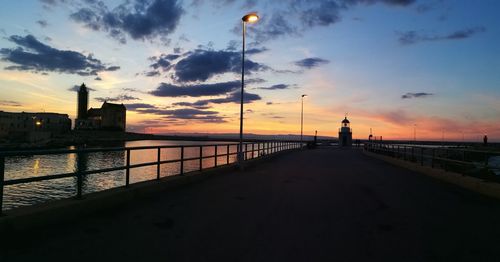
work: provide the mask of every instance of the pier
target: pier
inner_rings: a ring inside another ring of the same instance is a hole
[[[166,260],[171,261],[491,261],[500,256],[498,245],[500,241],[500,202],[466,190],[365,155],[361,149],[347,149],[327,147],[313,150],[296,150],[287,152],[269,161],[265,161],[242,170],[227,170],[202,181],[163,192],[144,198],[138,198],[121,205],[65,222],[0,236],[0,261],[57,260],[63,258],[69,261],[93,261],[97,260],[136,261]]]

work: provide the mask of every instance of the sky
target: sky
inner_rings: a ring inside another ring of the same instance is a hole
[[[500,6],[497,0],[468,1],[464,0],[232,0],[24,0],[20,1],[2,1],[0,28],[0,110],[12,112],[55,112],[67,114],[74,120],[76,113],[76,87],[84,83],[90,88],[90,106],[98,109],[104,101],[124,104],[127,108],[127,130],[134,132],[163,133],[238,133],[241,83],[242,15],[256,11],[261,20],[247,25],[246,38],[244,126],[245,133],[264,134],[300,134],[301,95],[307,94],[304,100],[304,135],[337,136],[340,123],[346,115],[351,122],[354,138],[366,139],[371,132],[386,139],[450,140],[481,141],[485,134],[492,141],[500,141]]]

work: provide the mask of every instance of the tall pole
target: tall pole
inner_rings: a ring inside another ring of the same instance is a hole
[[[243,146],[243,115],[244,93],[244,84],[245,52],[245,43],[246,25],[245,21],[242,21],[242,28],[243,26],[242,35],[242,67],[241,84],[241,88],[240,115],[240,128],[239,141],[238,156],[238,160],[240,167],[242,167],[243,159],[243,150],[242,152]]]
[[[301,146],[302,149],[303,137],[303,115],[304,101],[304,97],[308,95],[304,94],[301,97],[301,134],[300,138]]]
[[[301,142],[301,146],[302,148],[303,138],[303,104],[304,96],[302,96],[301,107],[301,136],[300,140]]]

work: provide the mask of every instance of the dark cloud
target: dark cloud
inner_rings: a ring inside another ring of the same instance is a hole
[[[199,100],[195,102],[191,103],[192,102],[182,102],[174,104],[175,105],[181,106],[185,106],[197,108],[203,107],[204,108],[211,104],[219,104],[234,103],[238,104],[241,103],[241,92],[239,91],[235,91],[231,93],[230,93],[225,97],[221,98],[207,99]],[[244,103],[251,103],[262,99],[259,95],[245,92],[244,97]]]
[[[113,97],[98,97],[94,98],[96,101],[103,102],[107,101],[108,102],[127,101],[136,100],[142,100],[139,98],[123,94]]]
[[[454,40],[460,40],[464,39],[469,38],[475,35],[486,31],[485,27],[479,26],[481,27],[475,27],[456,31],[446,35],[429,35],[421,33],[416,31],[396,32],[399,36],[398,41],[403,45],[409,45],[421,42],[430,41]]]
[[[166,37],[175,31],[181,17],[184,12],[179,1],[175,0],[135,0],[127,1],[110,11],[103,1],[90,1],[86,0],[86,6],[71,14],[71,18],[75,21],[83,24],[87,27],[93,30],[107,32],[108,35],[122,43],[126,43],[127,35],[135,40],[153,40],[159,38],[163,41],[167,41]]]
[[[48,26],[48,22],[44,20],[39,20],[35,22],[37,23],[37,24],[44,28]]]
[[[22,105],[21,103],[14,101],[4,100],[0,100],[0,106],[17,107],[21,107]]]
[[[197,102],[192,103],[190,102],[177,102],[172,104],[173,106],[188,107],[199,109],[208,109],[212,107],[208,105],[209,104],[203,103],[198,104]]]
[[[161,83],[157,88],[149,93],[155,96],[166,97],[190,97],[213,96],[220,96],[237,89],[241,87],[241,81],[229,81],[231,82],[226,82],[211,84],[202,84],[181,86],[172,84],[165,83]]]
[[[173,59],[174,61],[182,55],[176,54],[162,54],[159,56],[154,56],[149,58],[149,60],[153,62],[150,66],[153,70],[151,71],[145,72],[145,75],[150,77],[154,76],[158,76],[161,74],[159,70],[161,69],[163,72],[168,71],[171,67]]]
[[[142,103],[133,103],[129,104],[124,104],[124,106],[128,109],[126,110],[134,111],[142,109],[153,109],[157,107],[155,106],[150,104]]]
[[[80,90],[80,85],[75,85],[67,89],[68,91],[77,92],[78,92],[79,88]],[[87,90],[92,91],[96,91],[96,89],[91,88],[87,86]]]
[[[99,77],[94,78],[94,80],[98,81],[102,81],[102,78],[98,76]]]
[[[248,25],[249,37],[255,40],[256,44],[288,36],[299,36],[311,29],[311,28],[329,26],[338,23],[342,17],[342,12],[346,11],[358,5],[371,5],[379,3],[395,7],[404,7],[412,5],[417,0],[307,0],[289,0],[285,1],[281,1],[282,5],[275,5],[275,9],[272,12],[262,16],[258,26]],[[231,30],[237,34],[241,34],[241,24],[239,23]],[[230,4],[235,1],[227,1],[226,4]],[[252,1],[254,5],[258,1]],[[264,4],[264,0],[259,1]]]
[[[257,89],[268,90],[280,90],[287,89],[291,87],[292,87],[292,85],[284,84],[275,84],[277,85],[273,85],[269,87],[261,87]]]
[[[298,26],[293,24],[280,12],[277,12],[272,14],[269,18],[264,17],[258,22],[262,25],[256,26],[249,26],[248,29],[249,33],[249,37],[253,38],[257,43],[262,43],[271,40],[286,36],[299,36],[301,32]],[[241,34],[241,25],[237,25],[232,31],[236,33]]]
[[[415,0],[342,0],[340,1],[344,6],[351,5],[362,4],[369,5],[379,3],[381,3],[393,6],[400,6],[402,7],[411,5],[417,1]]]
[[[53,6],[58,4],[61,3],[65,3],[68,1],[64,0],[40,0],[40,2],[42,2],[44,4]]]
[[[419,98],[428,97],[433,95],[435,94],[429,93],[422,92],[418,93],[407,93],[401,96],[402,99],[406,99]]]
[[[129,92],[144,93],[145,93],[144,91],[134,88],[122,88],[123,91]]]
[[[75,51],[67,50],[59,50],[44,44],[39,41],[32,35],[22,36],[13,35],[7,39],[19,46],[15,48],[4,48],[0,49],[0,54],[2,60],[10,62],[17,65],[4,68],[10,70],[41,72],[53,72],[75,74],[84,76],[91,75],[96,75],[100,72],[105,71],[115,71],[121,67],[115,66],[108,67],[99,60],[94,58],[92,54],[86,55]]]
[[[149,67],[153,70],[144,72],[143,74],[150,77],[159,76],[164,72],[170,72],[172,78],[181,83],[200,81],[205,81],[215,76],[227,73],[241,73],[241,52],[228,49],[218,51],[211,49],[209,43],[209,47],[199,46],[200,48],[182,54],[162,54],[159,56],[150,57],[149,60],[153,62]],[[245,59],[245,71],[247,75],[260,71],[273,70],[264,64],[257,63],[249,59]],[[265,52],[267,48],[254,48],[249,51],[254,54]]]
[[[180,82],[205,81],[214,76],[226,73],[241,73],[241,53],[236,51],[222,50],[218,51],[212,50],[198,49],[191,52],[189,52],[173,66],[176,80]],[[246,74],[251,74],[252,72],[265,71],[270,69],[268,66],[245,59],[245,70]]]
[[[259,78],[252,78],[250,79],[245,79],[245,83],[248,84],[263,83],[267,82],[266,81],[265,79]]]
[[[323,26],[327,26],[336,22],[340,21],[340,14],[339,16],[340,6],[334,1],[320,1],[320,3],[313,7],[303,10],[300,16],[300,19],[303,25],[307,27]]]
[[[144,73],[145,76],[150,77],[160,76],[162,74],[158,71],[154,70],[153,71],[149,71]]]
[[[258,54],[268,51],[269,51],[269,49],[265,47],[261,47],[263,48],[251,48],[247,50],[245,50],[245,54],[247,55],[251,55]]]
[[[135,104],[127,104],[125,105],[127,109],[141,114],[150,114],[163,116],[165,119],[174,120],[192,120],[196,121],[203,122],[217,123],[226,122],[225,118],[219,115],[219,112],[215,111],[205,110],[190,108],[173,109],[161,108],[148,104],[137,103]]]
[[[300,67],[308,69],[313,69],[311,68],[317,67],[324,64],[328,64],[330,60],[326,60],[321,58],[313,57],[315,58],[307,58],[294,62],[294,64]]]

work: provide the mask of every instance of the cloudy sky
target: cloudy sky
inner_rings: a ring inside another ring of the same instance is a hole
[[[0,18],[0,111],[41,111],[67,113],[74,119],[76,112],[75,86],[84,82],[91,88],[90,105],[97,108],[105,101],[125,104],[128,109],[128,130],[158,133],[237,133],[239,129],[239,95],[241,67],[241,16],[253,10],[261,16],[260,22],[248,26],[247,37],[245,131],[260,134],[300,134],[300,96],[305,93],[305,133],[335,136],[346,112],[351,121],[355,138],[367,138],[372,127],[374,134],[389,139],[413,139],[414,127],[419,139],[475,140],[486,134],[494,141],[500,140],[500,2],[493,0],[469,1],[463,0],[240,0],[25,0],[21,1],[3,1]]]

